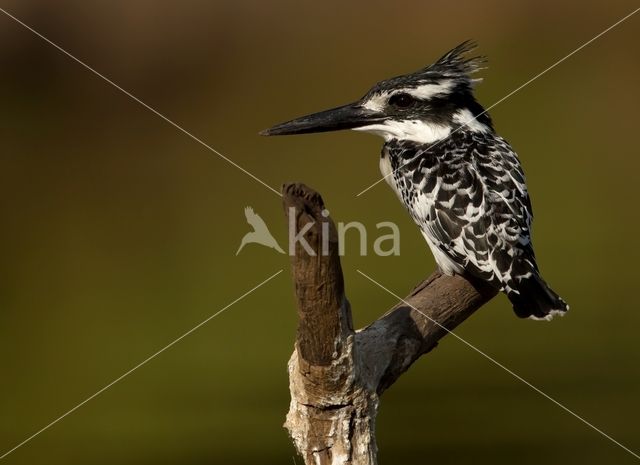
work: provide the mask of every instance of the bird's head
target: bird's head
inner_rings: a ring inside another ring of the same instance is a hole
[[[482,57],[465,58],[465,54],[475,48],[475,43],[467,41],[448,52],[433,64],[416,72],[382,81],[377,84],[359,100],[347,105],[297,118],[262,131],[261,135],[283,135],[311,133],[350,129],[378,134],[387,140],[398,139],[429,143],[443,138],[463,124],[473,131],[492,131],[491,119],[473,96],[473,85],[480,79],[474,79],[470,76],[478,70],[484,61]]]

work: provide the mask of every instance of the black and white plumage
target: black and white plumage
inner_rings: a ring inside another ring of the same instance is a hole
[[[381,135],[385,140],[380,161],[381,172],[421,230],[442,272],[449,274],[462,274],[479,279],[507,294],[518,316],[549,320],[554,314],[567,312],[568,306],[543,280],[537,267],[531,239],[532,208],[519,159],[508,143],[495,132],[490,117],[473,96],[473,87],[477,80],[471,77],[484,61],[480,58],[464,58],[473,47],[473,43],[465,42],[446,54],[435,63],[417,72],[380,82],[361,99],[353,104],[300,118],[274,127],[263,133],[269,135],[305,133],[348,128]]]

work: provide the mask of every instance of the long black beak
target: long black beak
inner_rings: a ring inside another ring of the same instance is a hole
[[[356,103],[352,103],[347,105],[297,118],[293,120],[276,125],[268,129],[261,131],[260,135],[268,136],[277,135],[287,135],[311,133],[334,131],[338,130],[351,129],[377,123],[382,121],[386,118],[381,113],[367,109]]]

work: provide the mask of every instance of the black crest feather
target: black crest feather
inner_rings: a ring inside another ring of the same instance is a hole
[[[476,48],[476,42],[467,40],[445,54],[434,63],[416,72],[396,77],[382,81],[375,86],[370,90],[369,94],[373,94],[395,89],[402,86],[409,87],[432,83],[437,83],[445,79],[454,81],[460,90],[471,90],[474,84],[482,79],[472,78],[471,75],[481,69],[486,62],[486,58],[482,56],[478,56],[467,58],[466,55]]]
[[[428,66],[420,72],[426,76],[439,76],[457,79],[463,81],[474,82],[470,75],[484,68],[482,65],[486,64],[487,60],[485,56],[476,56],[467,58],[466,55],[477,47],[476,41],[467,40],[454,48],[445,54],[434,63]]]

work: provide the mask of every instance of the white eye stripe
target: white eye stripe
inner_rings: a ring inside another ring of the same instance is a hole
[[[363,105],[364,108],[374,111],[382,111],[385,107],[392,96],[399,94],[406,93],[419,100],[428,100],[435,96],[448,94],[453,88],[455,84],[453,80],[448,80],[435,84],[426,84],[416,87],[411,88],[399,89],[389,92],[383,92],[369,98]]]
[[[374,111],[381,111],[384,109],[387,102],[390,94],[386,92],[380,94],[374,95],[366,101],[363,105],[364,108]]]
[[[454,85],[453,81],[449,80],[436,84],[427,84],[414,88],[401,91],[406,93],[418,99],[423,100],[427,100],[435,96],[449,93],[452,89]]]

